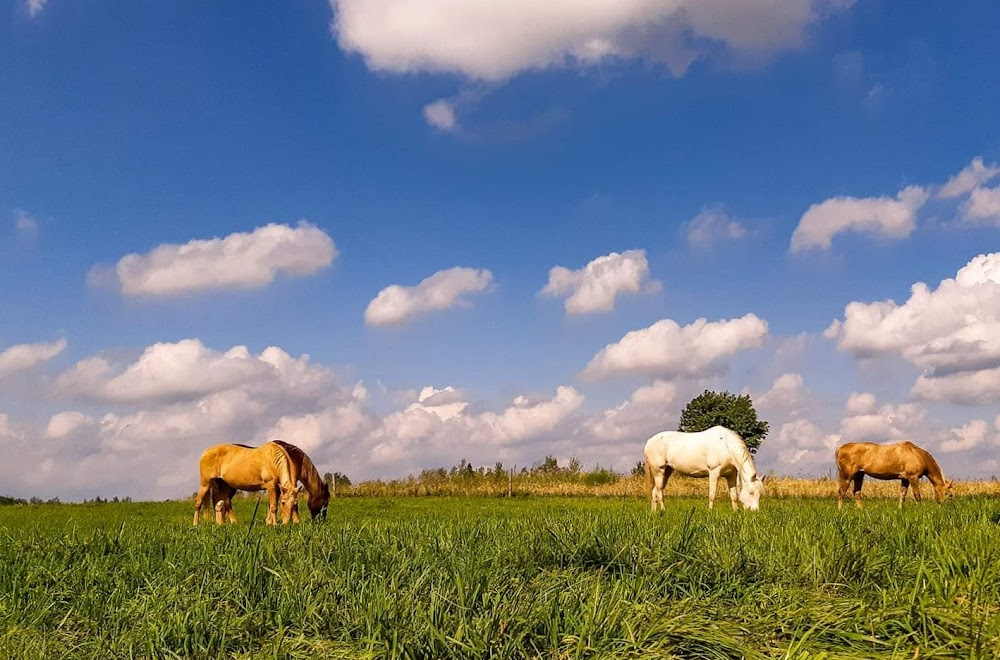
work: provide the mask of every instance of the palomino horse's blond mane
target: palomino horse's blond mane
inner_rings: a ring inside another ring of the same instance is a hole
[[[195,498],[194,525],[198,524],[200,511],[208,493],[225,489],[229,497],[238,489],[251,491],[267,490],[269,503],[266,522],[274,525],[277,521],[276,516],[280,497],[282,521],[287,523],[292,516],[298,493],[298,466],[283,446],[272,441],[256,448],[235,444],[223,444],[210,447],[203,452],[199,461],[200,486]],[[216,502],[216,522],[221,523],[225,506],[224,502]],[[235,516],[229,506],[230,521],[235,523]]]
[[[309,495],[307,504],[314,519],[325,519],[330,497],[329,487],[323,480],[311,459],[304,451],[295,445],[279,440],[273,440],[273,442],[282,446],[288,454],[291,460],[297,465],[299,477]],[[297,501],[293,509],[293,521],[299,522]]]

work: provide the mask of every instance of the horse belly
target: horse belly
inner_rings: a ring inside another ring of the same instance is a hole
[[[861,470],[862,473],[870,477],[881,480],[889,480],[900,479],[901,475],[895,471],[877,471]]]
[[[259,473],[249,474],[244,470],[236,469],[227,469],[223,467],[219,474],[219,478],[226,482],[230,486],[237,489],[247,491],[254,491],[263,490],[266,486]]]
[[[708,477],[710,473],[710,468],[704,461],[695,461],[677,460],[675,461],[668,461],[668,465],[676,472],[689,477],[702,478]]]

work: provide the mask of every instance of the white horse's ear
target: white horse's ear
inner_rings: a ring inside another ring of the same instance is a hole
[[[759,479],[760,482],[763,483],[767,477],[765,474],[763,477],[762,475]]]

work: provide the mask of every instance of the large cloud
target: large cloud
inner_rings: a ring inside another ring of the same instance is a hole
[[[844,416],[840,425],[840,434],[845,441],[856,442],[862,441],[873,442],[884,442],[908,439],[920,442],[919,436],[926,432],[927,411],[919,404],[907,403],[898,405],[886,404],[879,405],[875,396],[870,393],[852,393],[846,403]]]
[[[910,186],[900,191],[895,199],[884,197],[871,198],[835,197],[811,206],[802,217],[792,236],[791,251],[798,252],[813,248],[829,248],[836,234],[849,231],[868,234],[883,238],[896,239],[908,237],[916,225],[916,213],[929,198],[928,192],[920,186]]]
[[[67,342],[64,338],[51,342],[47,342],[13,345],[0,352],[0,379],[18,372],[31,369],[38,365],[51,359],[63,351],[67,347]]]
[[[912,391],[914,395],[925,399],[950,401],[956,403],[988,403],[1000,400],[1000,253],[978,255],[959,270],[955,278],[944,279],[934,291],[921,282],[913,284],[909,301],[900,305],[891,300],[868,303],[852,302],[846,306],[843,320],[835,320],[823,335],[837,342],[838,348],[861,358],[897,353],[923,371]]]
[[[596,258],[578,270],[571,270],[561,266],[553,267],[549,273],[549,280],[539,294],[551,296],[567,295],[564,305],[567,314],[580,314],[613,311],[617,297],[622,294],[635,294],[644,291],[652,293],[660,289],[660,282],[649,279],[649,270],[644,250],[630,250],[622,253],[615,252]]]
[[[584,429],[598,440],[613,441],[644,441],[655,432],[675,427],[678,415],[674,412],[678,389],[674,383],[662,380],[655,380],[652,384],[639,387],[633,392],[628,400],[589,419],[584,424]]]
[[[92,357],[80,361],[56,378],[56,387],[60,392],[86,399],[115,403],[161,403],[196,399],[214,393],[245,387],[257,389],[280,389],[285,397],[303,393],[310,397],[323,387],[329,376],[327,369],[310,365],[308,356],[293,358],[280,348],[269,347],[257,355],[251,354],[245,346],[236,346],[222,353],[204,346],[199,339],[187,339],[174,343],[158,343],[147,347],[136,361],[127,365],[114,365],[104,357]]]
[[[524,456],[524,446],[533,442],[552,441],[556,432],[583,403],[585,397],[572,387],[560,386],[552,397],[519,395],[500,412],[474,412],[458,391],[450,387],[439,390],[431,387],[424,387],[417,400],[404,409],[388,414],[364,441],[370,449],[370,458],[375,464],[390,465],[394,471],[454,463],[460,456],[480,464]]]
[[[135,360],[119,363],[100,356],[85,358],[56,378],[50,396],[55,399],[70,397],[82,405],[54,413],[46,423],[25,422],[17,425],[17,433],[3,439],[6,452],[17,458],[0,465],[0,481],[23,494],[80,498],[99,494],[157,498],[185,496],[196,488],[198,456],[206,446],[224,442],[260,443],[278,436],[301,444],[324,469],[343,469],[342,464],[357,467],[366,464],[364,451],[357,439],[376,426],[377,419],[368,409],[368,395],[363,385],[342,386],[331,369],[311,363],[307,355],[293,357],[279,347],[270,347],[254,355],[241,345],[221,352],[204,346],[199,339],[150,345]]]
[[[436,272],[413,287],[391,285],[383,289],[369,304],[365,312],[365,322],[372,326],[401,324],[406,323],[414,317],[429,312],[470,305],[462,296],[468,294],[482,292],[488,288],[492,280],[491,271],[458,267]]]
[[[629,332],[620,341],[606,346],[593,357],[582,373],[582,377],[595,380],[621,375],[642,375],[664,379],[705,375],[719,368],[722,360],[743,350],[760,347],[767,333],[768,324],[753,314],[748,314],[738,319],[710,322],[703,318],[681,328],[674,320],[664,319],[647,328]]]
[[[249,233],[234,233],[222,238],[191,241],[182,245],[162,244],[146,254],[128,254],[119,261],[113,271],[99,266],[90,271],[91,283],[101,283],[107,280],[117,283],[123,294],[134,296],[173,296],[206,290],[262,288],[273,281],[278,274],[297,276],[311,275],[329,266],[338,254],[333,241],[325,232],[303,220],[295,228],[282,224],[268,224]]]
[[[335,14],[330,27],[343,51],[362,54],[370,69],[398,73],[451,72],[482,80],[502,80],[523,71],[565,66],[573,62],[590,63],[609,58],[641,58],[664,63],[679,76],[697,56],[713,48],[723,48],[756,58],[802,45],[807,29],[830,12],[851,5],[850,0],[787,0],[778,4],[770,0],[548,0],[506,0],[502,2],[455,2],[451,0],[329,0]]]

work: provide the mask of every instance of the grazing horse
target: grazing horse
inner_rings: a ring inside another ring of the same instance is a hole
[[[709,477],[709,508],[713,507],[718,479],[724,476],[728,485],[732,507],[737,510],[737,499],[749,510],[757,511],[763,488],[763,477],[759,479],[752,459],[742,438],[736,432],[721,426],[715,426],[704,431],[693,433],[670,431],[657,433],[646,442],[644,451],[647,485],[651,490],[651,506],[653,511],[663,510],[663,490],[673,472],[693,477]]]
[[[274,439],[272,442],[284,448],[297,468],[299,479],[308,493],[308,499],[307,504],[314,521],[322,521],[326,519],[329,502],[331,496],[329,487],[323,480],[308,455],[298,447],[289,443]],[[231,500],[237,489],[224,482],[213,481],[212,495],[217,507],[217,518],[227,515],[230,522],[236,523],[236,518],[232,507]],[[291,519],[295,524],[300,522],[297,497],[292,509]]]
[[[287,523],[292,516],[298,493],[298,468],[283,446],[273,441],[256,448],[237,444],[221,444],[210,447],[203,452],[199,460],[200,487],[195,497],[194,525],[198,524],[200,511],[209,491],[237,489],[250,491],[267,490],[269,502],[266,524],[277,524],[276,515],[280,499],[282,522]],[[222,500],[215,504],[217,523],[221,524],[225,505]],[[230,521],[236,522],[230,506]]]
[[[856,506],[861,507],[861,491],[865,474],[880,480],[901,479],[899,507],[902,510],[908,487],[912,486],[914,500],[921,502],[921,496],[918,483],[920,478],[926,476],[933,486],[935,499],[939,504],[946,497],[951,497],[952,482],[946,479],[938,463],[930,453],[910,441],[891,444],[861,443],[848,443],[836,449],[836,461],[839,479],[838,498],[838,508],[842,508],[849,484],[853,481],[853,495]]]

